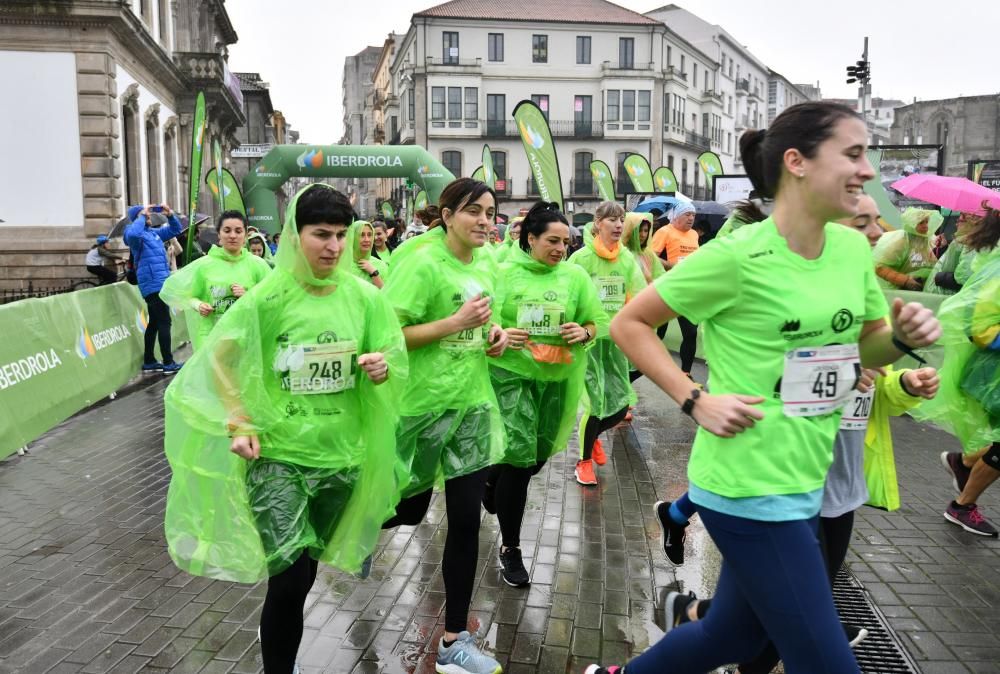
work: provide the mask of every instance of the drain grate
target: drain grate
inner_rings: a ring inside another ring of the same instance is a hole
[[[861,671],[867,674],[920,674],[916,664],[904,649],[898,637],[889,625],[885,616],[874,604],[862,584],[843,567],[838,573],[833,591],[835,603],[843,622],[867,629],[869,634],[865,640],[854,649]]]

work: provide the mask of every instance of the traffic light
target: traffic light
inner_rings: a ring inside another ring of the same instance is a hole
[[[846,83],[851,84],[856,82],[867,83],[870,79],[870,63],[865,60],[858,60],[855,65],[849,66],[847,68],[847,78]]]

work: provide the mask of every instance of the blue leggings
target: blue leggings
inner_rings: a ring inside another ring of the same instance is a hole
[[[856,674],[860,671],[835,609],[826,568],[817,537],[817,518],[783,522],[762,522],[727,515],[698,506],[698,513],[724,559],[711,609],[703,620],[684,624],[672,630],[654,646],[627,664],[626,674],[700,674],[725,664],[748,662],[762,651],[770,638],[777,646],[788,674]]]

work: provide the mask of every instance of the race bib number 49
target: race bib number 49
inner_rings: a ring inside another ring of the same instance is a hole
[[[289,360],[289,390],[295,395],[309,395],[331,393],[337,393],[354,388],[356,380],[357,360],[357,345],[355,341],[345,341],[327,344],[292,347],[293,353]]]
[[[526,303],[518,305],[517,322],[517,327],[528,332],[531,336],[554,336],[560,334],[560,327],[564,321],[564,306],[556,304],[536,303]]]
[[[791,417],[818,416],[833,413],[843,406],[855,387],[860,375],[860,358],[857,344],[798,348],[786,353],[780,392],[784,414]]]

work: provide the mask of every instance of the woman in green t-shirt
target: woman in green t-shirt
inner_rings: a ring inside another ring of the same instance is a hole
[[[462,177],[446,186],[440,197],[440,224],[418,238],[426,242],[404,256],[396,255],[385,291],[401,322],[410,360],[410,379],[400,407],[401,418],[397,433],[397,449],[410,474],[394,517],[384,523],[383,528],[419,524],[428,510],[435,485],[444,487],[448,527],[441,564],[445,588],[445,632],[437,651],[438,671],[475,674],[498,672],[499,664],[478,650],[466,626],[476,571],[481,507],[488,469],[502,455],[504,431],[486,360],[502,356],[508,340],[495,315],[496,265],[492,255],[483,250],[495,213],[495,194],[484,182]]]
[[[656,646],[627,664],[628,674],[706,672],[726,663],[751,661],[771,639],[781,654],[788,674],[851,674],[860,671],[838,619],[817,538],[818,517],[843,405],[855,386],[861,366],[878,367],[898,359],[904,350],[935,342],[941,330],[931,311],[915,303],[893,302],[891,327],[886,321],[887,307],[870,262],[870,248],[863,236],[831,221],[855,214],[863,184],[875,174],[866,157],[867,129],[851,108],[830,103],[805,103],[786,109],[766,131],[748,131],[739,140],[743,162],[758,193],[776,200],[772,216],[699,250],[631,302],[612,322],[612,335],[636,366],[699,423],[688,470],[690,497],[723,558],[715,599],[706,619],[671,630]],[[706,355],[712,364],[708,394],[694,387],[658,343],[654,327],[681,314],[704,326]]]
[[[313,185],[298,193],[289,205],[275,270],[229,309],[165,394],[165,451],[172,471],[164,526],[170,555],[180,568],[194,575],[245,583],[268,582],[259,624],[264,672],[292,672],[303,631],[303,607],[321,562],[357,574],[377,543],[382,521],[391,514],[399,500],[398,482],[405,473],[396,460],[394,428],[407,369],[405,345],[397,319],[384,295],[345,269],[352,261],[349,232],[354,213],[346,196],[325,185]]]
[[[519,538],[530,478],[539,472],[550,457],[565,449],[575,423],[578,405],[584,389],[584,376],[587,365],[586,346],[592,342],[599,326],[606,330],[608,320],[588,275],[579,266],[563,263],[570,238],[569,223],[554,203],[537,202],[522,222],[521,236],[501,266],[496,297],[501,323],[508,333],[508,349],[490,368],[492,383],[504,417],[507,440],[504,456],[491,470],[484,504],[488,512],[497,514],[502,536],[500,558],[503,580],[509,585],[517,587],[528,585],[530,579],[521,559]]]

